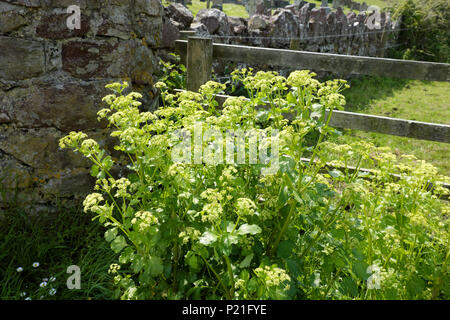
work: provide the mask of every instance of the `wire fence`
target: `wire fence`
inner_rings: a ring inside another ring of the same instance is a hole
[[[279,37],[257,36],[231,36],[211,35],[210,37],[214,39],[256,39],[277,40],[284,40],[288,41],[293,40],[311,40],[327,38],[351,37],[353,37],[360,35],[366,35],[383,33],[387,33],[404,31],[411,30],[411,28],[401,28],[403,29],[384,30],[372,31],[356,33],[334,34],[316,36],[312,37]]]

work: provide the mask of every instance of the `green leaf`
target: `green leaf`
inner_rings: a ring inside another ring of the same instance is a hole
[[[127,244],[125,239],[123,236],[119,235],[111,242],[111,248],[115,253],[119,253],[123,248],[127,246]]]
[[[301,266],[299,262],[299,261],[288,259],[286,261],[288,268],[290,274],[294,276],[294,278],[298,278],[296,277],[301,274]]]
[[[366,273],[368,266],[368,264],[363,261],[358,261],[354,263],[352,269],[355,274],[362,280],[366,281],[369,277],[370,275]]]
[[[213,243],[217,240],[217,235],[214,234],[208,231],[205,231],[202,236],[199,238],[199,242],[202,244],[207,246]]]
[[[144,259],[142,256],[136,255],[132,262],[131,267],[134,273],[138,273],[143,269],[144,265]]]
[[[293,241],[289,240],[284,240],[279,243],[277,251],[277,256],[284,259],[289,257],[291,255],[294,245]]]
[[[164,269],[162,261],[162,259],[158,257],[150,257],[149,262],[148,260],[148,265],[150,272],[150,273],[152,276],[156,276],[162,273]]]
[[[406,286],[408,293],[412,296],[410,297],[415,297],[421,293],[424,289],[425,287],[425,283],[422,279],[417,276],[414,275],[407,283]]]
[[[289,188],[287,186],[283,186],[285,187],[281,188],[280,193],[278,197],[278,204],[281,205],[285,205],[289,198]]]
[[[297,100],[292,93],[293,92],[289,92],[286,97],[286,101],[289,103],[296,104],[297,102]]]
[[[194,254],[188,255],[185,260],[187,265],[193,269],[196,270],[200,269],[199,268],[199,261],[198,257]]]
[[[90,173],[92,177],[96,177],[97,176],[99,172],[99,168],[98,165],[93,165],[91,168],[91,169]]]
[[[256,225],[242,224],[238,231],[238,234],[243,235],[248,234],[252,234],[254,235],[260,233],[262,231],[260,227]]]
[[[134,255],[133,249],[130,247],[128,247],[124,249],[119,258],[119,262],[122,264],[128,263],[131,261],[133,261]]]
[[[339,178],[344,176],[342,172],[336,169],[330,171],[328,171],[330,175],[334,178]]]
[[[345,277],[342,281],[340,285],[340,292],[348,296],[354,297],[358,296],[358,287],[355,282],[351,277]]]
[[[109,229],[105,232],[104,237],[105,235],[105,240],[108,242],[110,242],[116,238],[118,231],[117,227],[115,227],[110,229]]]
[[[269,112],[266,110],[262,110],[258,112],[256,116],[256,120],[259,122],[265,122],[267,121],[269,116]]]
[[[245,268],[249,266],[254,255],[252,252],[251,254],[247,255],[244,259],[240,264],[239,267],[241,268]]]

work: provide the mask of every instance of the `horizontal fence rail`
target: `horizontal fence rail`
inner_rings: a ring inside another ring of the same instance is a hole
[[[333,127],[342,128],[342,127],[367,131],[382,133],[386,133],[394,135],[411,137],[404,134],[411,130],[413,131],[412,136],[416,135],[415,130],[421,130],[430,134],[430,139],[426,140],[440,141],[435,138],[439,136],[443,138],[442,142],[450,143],[450,125],[440,125],[429,123],[390,118],[374,116],[349,112],[334,110],[329,125]],[[224,95],[216,95],[215,99],[218,103],[217,109],[220,110],[226,100],[232,96]],[[359,168],[359,171],[364,172],[372,173],[371,169]],[[347,166],[346,169],[353,173],[356,169],[355,167]],[[284,114],[287,119],[293,119],[293,114]],[[340,169],[337,167],[327,164],[328,167],[334,169]],[[444,184],[443,186],[450,190],[450,184]],[[309,158],[302,158],[302,161],[309,162]],[[400,175],[392,174],[395,178],[400,179]],[[268,105],[264,106],[260,106],[260,108],[264,109],[268,108]],[[180,89],[175,89],[176,92],[180,92],[185,91]],[[443,199],[448,200],[448,196],[443,196]],[[365,122],[370,124],[368,126],[364,126]],[[403,127],[405,132],[401,132]],[[382,123],[378,127],[377,124]],[[392,133],[388,132],[390,129]]]
[[[238,62],[289,67],[299,69],[305,69],[315,71],[327,71],[337,73],[341,75],[357,74],[398,78],[435,81],[450,81],[450,64],[402,60],[310,52],[221,44],[213,43],[212,38],[192,37],[186,32],[187,40],[177,40],[175,45],[183,63],[187,65],[187,90],[197,91],[202,84],[211,79],[211,65],[213,59],[220,59]],[[438,142],[450,143],[450,125],[430,123],[350,112],[334,110],[330,122],[330,126],[392,135]],[[229,96],[217,95],[216,99],[220,107]],[[285,114],[286,118],[292,119],[294,114]],[[369,172],[372,170],[362,168],[358,170]],[[201,47],[202,55],[195,54]],[[445,184],[446,189],[450,189],[450,184]],[[440,197],[448,200],[448,196],[444,195]],[[260,108],[268,108],[267,105]]]
[[[326,53],[320,53],[290,50],[232,45],[213,43],[213,59],[224,59],[237,62],[260,64],[265,64],[311,70],[316,71],[326,71],[335,72],[341,74],[355,74],[381,76],[409,79],[437,81],[450,81],[450,64],[392,59],[358,56],[343,55]],[[176,40],[176,49],[182,55],[187,55],[187,44],[188,40]]]
[[[371,115],[357,113],[337,110],[334,110],[329,124],[333,127],[351,129],[392,135],[396,136],[405,137],[438,142],[450,143],[450,125],[430,123]],[[221,107],[225,100],[232,96],[222,95],[217,95],[216,99]],[[286,118],[290,119],[293,115],[286,115]],[[183,90],[175,90],[179,91]]]

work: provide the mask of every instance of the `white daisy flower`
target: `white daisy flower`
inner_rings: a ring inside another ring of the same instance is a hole
[[[35,262],[31,265],[35,268],[39,267],[39,262]]]
[[[28,297],[23,300],[32,300],[30,299],[32,298]]]
[[[55,277],[51,276],[49,280],[49,282],[53,282],[57,279]]]
[[[53,288],[49,290],[49,294],[52,296],[56,294],[56,289]]]
[[[42,280],[43,282],[47,282],[50,280],[47,278],[43,278]]]
[[[40,286],[41,288],[42,286],[42,288],[47,286],[47,281],[46,283],[45,281],[41,283]]]
[[[23,268],[21,267],[19,267],[15,270],[20,273],[21,272],[23,271]]]

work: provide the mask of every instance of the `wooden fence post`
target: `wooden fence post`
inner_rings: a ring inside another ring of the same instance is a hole
[[[197,37],[189,37],[187,47],[187,90],[192,91],[196,91],[211,78],[212,63],[213,57],[213,42],[211,38]]]
[[[193,36],[195,36],[196,32],[192,30],[184,30],[179,32],[179,40],[188,40],[188,37]],[[183,51],[181,51],[179,52],[180,56],[180,63],[186,66],[187,64],[187,62],[186,57],[187,53]]]

